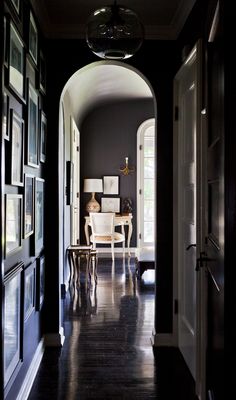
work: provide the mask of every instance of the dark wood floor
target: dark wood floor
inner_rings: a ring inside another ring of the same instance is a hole
[[[140,282],[135,275],[135,261],[131,259],[129,265],[127,260],[117,259],[113,268],[109,259],[98,260],[98,283],[87,289],[81,273],[81,287],[74,289],[73,284],[64,301],[64,313],[65,321],[64,326],[66,339],[64,345],[61,349],[47,348],[28,400],[50,399],[67,400],[102,399],[137,400],[154,399],[167,400],[171,399],[188,400],[194,400],[193,382],[178,351],[174,349],[166,348],[153,351],[150,340],[154,322],[154,271],[145,271]]]

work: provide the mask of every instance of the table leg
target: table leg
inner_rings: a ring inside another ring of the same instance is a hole
[[[132,234],[133,228],[133,226],[131,222],[128,226],[128,231],[127,244],[128,256],[132,255],[130,253],[130,242]]]
[[[86,220],[84,227],[84,229],[87,245],[91,244],[90,243],[89,236],[89,227],[88,229],[89,226]]]

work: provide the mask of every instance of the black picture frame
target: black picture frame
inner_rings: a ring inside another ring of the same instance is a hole
[[[67,161],[66,164],[66,205],[71,205],[73,201],[73,188],[74,170],[74,165],[72,161]]]
[[[22,247],[22,208],[23,196],[19,194],[6,194],[5,197],[5,257],[20,250]]]
[[[39,79],[38,77],[39,83],[39,89],[42,94],[46,94],[46,63],[44,55],[42,51],[40,51],[39,60]]]
[[[30,316],[33,312],[35,309],[35,285],[36,265],[36,261],[33,262],[24,269],[24,322],[26,323]]]
[[[2,128],[2,132],[4,139],[9,141],[10,140],[9,129],[9,97],[5,90],[3,96],[3,113]]]
[[[20,262],[4,276],[4,348],[4,387],[6,387],[12,376],[20,366],[22,362],[23,348],[22,349],[23,341],[23,331],[22,327],[23,323],[22,316],[22,275],[24,263]]]
[[[46,115],[41,109],[40,124],[40,162],[45,162],[46,158],[46,149],[47,131],[47,120]]]
[[[12,5],[13,5],[14,9],[19,17],[20,13],[21,0],[10,0]]]
[[[39,98],[36,90],[27,78],[28,94],[28,107],[27,130],[27,147],[26,164],[35,168],[39,168],[39,145],[38,134],[39,130],[38,111]]]
[[[45,180],[41,178],[35,177],[35,193],[34,197],[35,201],[34,210],[34,222],[35,220],[34,227],[34,255],[38,255],[40,253],[44,246],[44,202]]]
[[[24,121],[12,108],[10,111],[10,125],[11,147],[11,184],[17,186],[23,186],[23,178],[24,156]]]
[[[30,9],[29,18],[29,53],[36,66],[37,66],[38,60],[38,31],[34,16],[31,10]]]
[[[36,300],[36,310],[39,311],[41,310],[43,303],[44,299],[45,283],[45,257],[44,255],[42,256],[37,258],[37,263],[36,286],[37,286],[36,293],[37,293]]]
[[[34,188],[35,183],[34,176],[30,174],[25,174],[24,185],[24,237],[25,239],[34,233],[34,194],[35,186]]]
[[[12,21],[10,21],[9,45],[8,68],[8,86],[20,100],[24,101],[25,95],[25,49],[23,41]]]

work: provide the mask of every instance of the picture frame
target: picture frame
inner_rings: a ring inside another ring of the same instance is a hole
[[[44,192],[45,180],[41,178],[35,177],[35,203],[34,208],[35,206],[34,219],[35,223],[34,228],[34,254],[36,255],[40,253],[44,246]]]
[[[119,176],[104,176],[103,179],[103,194],[119,194]]]
[[[7,91],[4,91],[3,98],[3,112],[2,129],[2,134],[5,140],[10,140],[9,129],[9,97],[6,92]]]
[[[11,184],[18,186],[23,186],[23,177],[24,155],[24,122],[22,118],[15,112],[12,108],[10,111],[10,123],[11,145]]]
[[[32,313],[35,309],[35,281],[36,265],[36,261],[34,261],[34,262],[25,268],[24,273],[24,322],[26,322],[29,318]]]
[[[47,120],[46,115],[41,109],[40,127],[40,160],[41,162],[45,162],[46,158],[46,147],[47,129]]]
[[[23,333],[22,324],[22,280],[23,262],[19,262],[16,266],[11,269],[4,277],[4,291],[5,295],[4,316],[4,387],[6,387],[14,371],[15,371],[19,368],[22,361],[22,344],[23,342],[22,337]]]
[[[34,16],[31,10],[30,9],[29,20],[29,53],[32,58],[32,59],[37,66],[38,60],[38,31],[35,20]]]
[[[120,198],[118,197],[114,198],[102,197],[101,200],[101,212],[109,212],[120,213]]]
[[[27,80],[28,86],[28,109],[27,132],[27,157],[26,161],[27,165],[37,168],[39,167],[39,151],[38,146],[39,148],[38,131],[39,131],[38,126],[38,103],[39,101],[37,92],[29,80]]]
[[[25,174],[24,185],[24,238],[26,238],[33,234],[34,230],[34,176],[29,174]]]
[[[25,63],[25,50],[23,42],[17,30],[12,22],[10,22],[10,32],[9,36],[10,36],[9,52],[8,81],[9,89],[13,90],[16,95],[22,100],[24,100],[24,94],[25,96],[24,89],[25,79],[24,75]]]
[[[6,194],[5,209],[5,257],[20,250],[22,246],[22,206],[23,196],[19,194]]]
[[[44,55],[41,50],[40,52],[39,59],[39,90],[40,90],[42,94],[46,94],[46,64]]]
[[[37,258],[37,276],[36,280],[37,284],[37,289],[36,308],[39,312],[42,307],[44,299],[45,281],[45,256],[42,256]]]
[[[20,15],[20,0],[11,0],[11,3],[13,6],[18,15]]]

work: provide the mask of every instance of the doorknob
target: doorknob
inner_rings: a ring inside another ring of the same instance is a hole
[[[207,257],[207,254],[203,251],[204,252],[200,252],[200,256],[201,257],[197,258],[196,262],[196,266],[195,270],[198,271],[199,271],[200,267],[203,267],[204,263],[205,262],[214,261],[214,259]]]
[[[188,245],[186,249],[187,251],[192,247],[196,247],[196,244],[191,244],[189,245]]]

